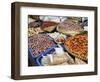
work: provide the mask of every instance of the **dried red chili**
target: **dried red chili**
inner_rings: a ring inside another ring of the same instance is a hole
[[[47,27],[56,25],[57,23],[50,21],[44,21],[42,25],[42,27]]]
[[[88,49],[88,44],[87,35],[85,34],[83,35],[79,35],[72,37],[68,37],[70,38],[66,39],[65,44],[66,47],[70,49],[70,51],[74,53],[74,54],[78,54],[76,55],[82,57],[87,57]]]

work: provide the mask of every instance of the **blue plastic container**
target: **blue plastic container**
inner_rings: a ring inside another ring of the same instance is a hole
[[[48,54],[48,52],[55,48],[57,45],[56,44],[54,45],[53,46],[49,48],[44,51],[43,51],[39,54],[38,55],[32,54],[32,49],[30,48],[28,49],[30,54],[32,58],[36,58],[42,55]]]
[[[31,49],[29,49],[30,57],[32,57],[34,59],[34,63],[38,66],[44,66],[41,64],[41,60],[43,57],[41,56],[46,56],[47,54],[51,54],[55,51],[54,47],[55,48],[59,46],[55,44],[55,45],[49,48],[42,52],[38,55],[36,55],[32,54]],[[59,45],[64,49],[64,45],[62,44]]]
[[[54,52],[54,48],[58,46],[57,45],[53,46],[40,53],[39,55],[34,56],[34,54],[32,54],[32,53],[29,48],[29,54],[30,52],[29,57],[32,57],[30,58],[34,60],[34,64],[37,66],[42,66],[40,62],[42,62],[40,60],[42,56],[49,54],[53,52]]]
[[[54,49],[56,47],[59,47],[57,46],[56,46],[53,48],[52,49],[48,49],[44,54],[43,56],[40,56],[37,58],[36,57],[36,62],[35,63],[39,66],[43,66],[41,63],[41,59],[44,58],[42,57],[47,55],[50,54],[51,54],[56,50]],[[64,51],[64,44],[60,44],[60,45],[63,49]]]

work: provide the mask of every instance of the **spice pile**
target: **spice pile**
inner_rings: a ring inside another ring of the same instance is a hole
[[[51,32],[56,28],[57,24],[56,22],[50,21],[44,21],[42,25],[43,26],[41,26],[44,31]]]
[[[66,34],[72,35],[73,33],[76,34],[81,33],[79,32],[83,31],[82,26],[78,24],[73,22],[74,21],[68,20],[65,21],[59,24],[57,29],[58,31],[63,33]]]
[[[87,35],[85,34],[81,35],[79,35],[72,37],[68,37],[70,38],[66,39],[65,43],[65,47],[70,50],[73,54],[71,55],[74,55],[84,60],[87,60],[88,46],[88,44]]]
[[[53,46],[54,44],[53,40],[52,42],[52,37],[51,39],[48,35],[42,34],[37,34],[33,35],[31,38],[30,36],[28,40],[29,48],[33,49],[32,50],[32,54],[34,55],[38,55],[43,51]]]

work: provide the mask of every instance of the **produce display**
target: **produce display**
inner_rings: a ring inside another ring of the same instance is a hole
[[[69,37],[68,40],[67,38],[64,44],[67,50],[71,52],[72,54],[73,55],[78,57],[79,58],[84,59],[82,60],[87,60],[88,46],[88,44],[87,35],[85,34],[81,35],[78,35],[73,37]]]
[[[79,34],[82,30],[83,32],[83,30],[82,26],[76,23],[71,20],[67,20],[63,22],[58,25],[57,30],[62,33],[70,35],[74,35]]]
[[[56,28],[57,24],[56,22],[50,21],[44,21],[42,25],[42,29],[45,31],[50,32],[52,31]]]
[[[28,35],[29,37],[35,35],[33,34],[37,34],[44,31],[40,28],[40,27],[42,23],[43,22],[39,20],[35,21],[35,19],[33,22],[29,22],[28,27]]]
[[[28,28],[28,35],[29,37],[35,35],[33,34],[37,34],[44,31],[40,30],[42,29],[38,27],[39,28]]]
[[[53,32],[55,33],[48,33],[48,35],[52,37],[55,41],[55,42],[59,44],[64,43],[65,40],[67,36],[63,34],[58,32]]]
[[[54,45],[54,43],[51,38],[47,35],[43,34],[36,34],[31,37],[29,37],[28,41],[29,39],[29,48],[33,49],[32,50],[32,54],[37,55],[41,54],[40,53],[48,48],[49,48]]]
[[[32,62],[33,63],[35,64],[34,66],[46,66],[59,65],[63,65],[86,64],[88,63],[88,28],[87,30],[88,24],[88,18],[84,17],[68,17],[50,16],[32,15],[28,17],[31,19],[31,20],[28,21],[28,58],[29,62],[27,63],[31,63],[28,65],[30,66]],[[34,62],[31,61],[34,60]],[[33,64],[31,65],[33,66]],[[33,19],[33,22],[32,20]]]

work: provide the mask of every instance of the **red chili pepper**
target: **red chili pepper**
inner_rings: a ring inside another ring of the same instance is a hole
[[[53,26],[57,23],[50,21],[44,21],[42,25],[42,27],[46,27]]]

